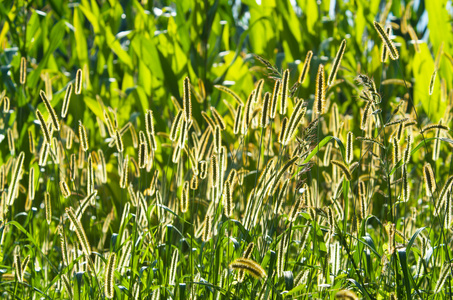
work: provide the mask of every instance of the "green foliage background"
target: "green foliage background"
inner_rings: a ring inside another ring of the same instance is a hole
[[[260,55],[282,69],[290,68],[293,81],[297,77],[307,50],[312,50],[315,55],[310,74],[310,78],[300,91],[300,96],[307,99],[313,92],[316,67],[318,63],[331,64],[341,39],[347,38],[348,46],[342,65],[342,77],[346,84],[353,84],[356,73],[365,73],[378,83],[383,75],[379,58],[380,41],[371,21],[382,18],[385,5],[384,1],[338,1],[331,11],[329,1],[322,1],[320,5],[313,1],[297,1],[296,8],[288,1],[263,1],[260,5],[253,1],[177,1],[171,4],[164,1],[150,1],[144,5],[137,1],[82,1],[69,3],[65,1],[5,1],[0,4],[2,30],[0,35],[2,75],[1,89],[5,89],[9,95],[18,95],[19,108],[31,104],[21,120],[26,125],[28,112],[38,104],[38,91],[45,86],[39,75],[44,72],[51,74],[56,104],[63,96],[63,88],[74,78],[77,68],[84,68],[90,75],[84,87],[87,93],[71,110],[77,109],[77,115],[88,119],[92,116],[87,107],[97,116],[103,117],[96,103],[95,95],[99,95],[109,105],[122,108],[121,121],[129,120],[137,112],[141,114],[148,108],[152,108],[161,126],[168,125],[168,114],[174,110],[168,105],[171,94],[181,100],[180,87],[185,76],[204,81],[208,95],[208,105],[218,103],[221,95],[212,85],[226,82],[234,82],[233,90],[246,99],[254,80],[266,77],[266,71],[250,54]],[[443,42],[445,54],[452,52],[451,16],[446,8],[447,0],[420,2],[416,10],[412,2],[392,1],[389,19],[399,24],[404,17],[408,17],[406,22],[417,30],[421,53],[416,53],[410,35],[394,29],[401,56],[399,64],[390,64],[385,71],[386,78],[404,78],[415,83],[410,91],[416,106],[432,113],[431,118],[436,123],[446,108],[446,103],[440,103],[440,81],[436,81],[435,92],[428,102],[428,88],[436,54]],[[17,85],[21,55],[31,61],[25,95]],[[438,75],[446,81],[447,91],[452,88],[452,60],[442,59]],[[345,90],[335,95],[343,109],[358,110],[353,104],[355,95]],[[388,103],[396,93],[405,91],[391,86],[380,90]],[[268,89],[272,88],[273,82],[267,79]]]
[[[25,151],[27,166],[34,161],[28,153],[29,144],[27,131],[31,128],[37,138],[40,134],[39,124],[35,120],[35,110],[46,111],[38,92],[46,88],[41,74],[48,73],[52,82],[54,107],[60,108],[68,82],[74,83],[76,71],[80,68],[84,71],[83,95],[73,95],[66,123],[77,133],[78,119],[87,127],[91,145],[99,145],[109,158],[116,151],[100,141],[95,117],[104,118],[97,96],[108,106],[118,110],[118,124],[130,122],[138,129],[144,129],[144,115],[149,108],[154,112],[156,132],[168,132],[177,110],[169,99],[173,95],[181,104],[183,80],[187,75],[196,87],[198,79],[203,80],[207,96],[203,103],[197,105],[193,96],[193,117],[202,122],[201,111],[213,106],[223,115],[228,115],[228,108],[221,102],[226,96],[213,87],[218,84],[230,87],[245,101],[258,79],[265,78],[265,91],[272,91],[274,80],[268,77],[268,70],[253,54],[261,56],[281,70],[290,69],[291,83],[298,79],[306,53],[310,50],[314,53],[308,79],[297,91],[297,96],[307,101],[310,109],[314,100],[316,71],[321,63],[329,70],[342,39],[346,39],[347,46],[330,101],[338,105],[344,121],[352,117],[349,127],[357,137],[360,133],[360,109],[365,105],[358,100],[360,90],[355,80],[358,74],[365,74],[374,79],[382,98],[381,106],[384,121],[389,119],[395,106],[405,97],[414,101],[408,107],[408,112],[415,107],[419,126],[448,120],[453,94],[453,58],[452,2],[447,0],[429,1],[392,1],[364,0],[336,1],[333,5],[328,1],[296,0],[229,1],[225,0],[183,1],[65,1],[51,0],[21,1],[5,0],[0,3],[0,88],[10,98],[14,113],[3,113],[3,123],[0,129],[0,164],[4,164],[21,151]],[[27,226],[44,226],[44,220],[32,221],[33,217],[43,218],[42,207],[37,212],[24,213],[22,209],[15,209],[17,229],[10,230],[1,251],[0,267],[10,273],[14,244],[26,244],[33,253],[48,234],[48,230],[30,231]],[[120,179],[109,163],[109,182],[95,217],[101,221],[114,209],[117,216],[111,228],[118,228],[125,194],[116,184]],[[381,41],[373,26],[373,20],[394,23],[393,36],[401,57],[398,61],[380,62]],[[451,144],[442,149],[445,155],[434,166],[439,183],[444,183],[449,173],[451,158]],[[425,152],[413,158],[417,165],[412,174],[417,178],[412,185],[423,184],[422,166],[425,161],[431,161],[430,153]],[[172,150],[162,147],[154,158],[159,168],[164,169],[171,158]],[[18,128],[14,154],[9,152],[6,130],[15,123]],[[26,85],[19,84],[20,57],[26,57],[28,64]],[[102,230],[102,223],[93,218],[88,220],[90,229],[89,239],[93,241],[99,237],[94,229]],[[351,275],[354,279],[340,281],[333,291],[353,284],[356,291],[362,292],[359,279]],[[437,55],[440,60],[433,94],[429,96],[429,86]],[[387,298],[393,284],[387,282],[385,293],[374,286],[377,297]],[[239,290],[235,296],[251,297],[258,288],[255,284],[250,290]],[[380,84],[384,79],[405,79],[408,83],[408,88],[402,84]],[[273,293],[274,297],[291,285],[276,281]],[[168,248],[164,260],[153,267],[163,269],[170,261]],[[36,288],[46,295],[51,285],[49,281]],[[12,287],[1,282],[0,290],[11,296]],[[428,213],[417,227],[428,226],[431,220]],[[150,278],[144,294],[149,295],[155,287]],[[45,182],[58,172],[48,170],[43,176]],[[333,297],[329,291],[322,291],[312,297]],[[55,208],[61,212],[67,203],[57,201]],[[419,40],[414,40],[406,29],[411,26]],[[229,132],[225,139],[233,144],[236,138]],[[413,281],[405,287],[415,295]],[[86,292],[91,297],[103,297],[95,291]],[[25,199],[20,198],[15,207],[24,206]],[[358,250],[352,260],[362,261]],[[376,203],[384,203],[384,197],[376,196]],[[319,168],[313,168],[313,177],[319,176]],[[151,178],[147,177],[140,183],[146,186]],[[125,278],[118,280],[130,290]],[[451,245],[451,231],[445,243]],[[132,145],[128,135],[123,143]],[[427,297],[437,297],[426,290]],[[384,217],[384,212],[376,213],[378,217]],[[367,275],[376,279],[379,274]],[[169,182],[173,174],[167,172]],[[432,279],[434,285],[438,269]],[[303,297],[311,297],[309,292]]]

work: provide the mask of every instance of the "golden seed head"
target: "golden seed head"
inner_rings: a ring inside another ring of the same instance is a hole
[[[276,80],[275,82],[271,100],[270,104],[270,108],[269,117],[273,120],[275,117],[277,109],[278,98],[279,96],[279,92],[281,84],[281,80]]]
[[[192,115],[191,95],[190,90],[190,81],[189,77],[186,77],[183,82],[183,104],[184,114],[184,118],[186,122],[190,122]]]
[[[235,260],[228,266],[232,269],[241,270],[245,271],[249,274],[255,278],[260,279],[267,277],[265,270],[257,263],[254,261],[250,259],[244,258],[239,258]]]
[[[27,70],[27,62],[25,57],[21,57],[20,70],[20,84],[24,85],[26,80]]]
[[[109,257],[106,268],[105,279],[105,283],[104,281],[105,287],[105,294],[106,298],[111,299],[114,297],[114,275],[116,260],[116,253],[112,252]]]
[[[424,178],[426,191],[428,197],[434,196],[433,195],[436,189],[436,184],[434,174],[430,164],[428,163],[427,162],[424,166],[423,171]]]
[[[61,112],[61,117],[64,118],[67,116],[68,111],[73,87],[72,83],[69,83],[66,89]]]
[[[336,75],[340,66],[341,61],[345,51],[346,45],[346,41],[344,38],[341,43],[340,47],[337,53],[334,61],[332,67],[331,71],[328,78],[327,85],[330,86],[332,85],[335,80]]]
[[[77,95],[81,94],[82,86],[82,69],[78,69],[76,74],[75,85],[75,94]]]
[[[374,21],[373,23],[375,28],[382,40],[388,48],[390,57],[392,60],[396,60],[400,57],[399,56],[398,52],[393,42],[387,33],[379,22]]]
[[[82,149],[84,152],[88,151],[89,146],[88,141],[87,135],[85,127],[79,119],[79,138],[82,148]]]
[[[318,68],[318,71],[316,79],[316,90],[314,106],[314,111],[316,116],[318,116],[324,113],[325,93],[325,80],[324,67],[321,63]]]
[[[303,84],[306,78],[309,71],[311,61],[313,54],[312,50],[308,51],[305,59],[302,71],[300,74],[298,81],[301,84]]]
[[[280,110],[280,114],[285,115],[287,110],[288,94],[289,78],[290,74],[289,69],[286,69],[283,74],[281,89],[280,93],[281,97]]]
[[[352,179],[352,175],[348,167],[343,163],[339,161],[335,160],[331,160],[331,163],[337,166],[338,166],[345,176],[348,181],[351,181]]]

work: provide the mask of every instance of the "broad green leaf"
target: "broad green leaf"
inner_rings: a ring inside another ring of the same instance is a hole
[[[131,41],[131,45],[133,49],[138,57],[138,59],[142,61],[148,68],[152,72],[150,73],[160,79],[164,79],[164,72],[162,68],[158,52],[155,45],[153,40],[145,37],[144,35],[138,34],[133,37]]]
[[[119,58],[119,59],[123,61],[124,64],[131,69],[133,68],[133,64],[131,59],[128,53],[124,50],[119,42],[113,34],[110,27],[106,26],[104,28],[104,32],[106,39],[107,44],[111,49]]]
[[[435,56],[442,42],[445,42],[444,47],[444,51],[451,54],[451,49],[453,49],[453,32],[448,29],[448,25],[451,20],[451,13],[447,10],[447,6],[448,0],[440,0],[436,1],[425,1],[426,11],[428,15],[429,22],[427,24],[429,31],[429,39],[433,46],[433,52]],[[450,4],[450,10],[451,8],[451,2]]]
[[[83,16],[80,14],[80,10],[77,6],[76,8],[74,8],[73,20],[73,24],[75,29],[74,36],[75,34],[75,43],[77,55],[79,59],[80,65],[80,67],[84,66],[88,61],[88,50],[86,41],[87,39],[84,34]]]
[[[397,250],[401,268],[402,268],[403,273],[404,277],[404,282],[406,293],[406,299],[410,299],[411,297],[411,287],[409,277],[410,276],[408,269],[406,252],[406,248],[402,248]]]
[[[426,229],[426,227],[422,227],[422,228],[417,229],[415,233],[414,233],[406,247],[406,252],[409,253],[412,246],[419,234],[425,229]]]
[[[318,13],[318,5],[316,1],[307,1],[299,0],[297,1],[303,12],[306,19],[306,29],[307,27],[309,33],[313,35],[316,35],[321,23],[321,19]]]
[[[303,162],[303,164],[305,164],[309,162],[311,158],[317,154],[322,148],[324,146],[331,140],[334,139],[338,144],[340,148],[343,158],[345,157],[345,148],[341,140],[336,137],[332,136],[326,136],[322,141],[318,143]]]
[[[359,240],[361,242],[365,244],[379,259],[381,259],[381,255],[378,253],[373,240],[370,235],[366,235],[361,238],[365,241],[364,242]]]
[[[420,53],[415,53],[413,61],[413,71],[415,80],[414,85],[414,90],[413,94],[415,107],[418,112],[421,106],[432,122],[438,122],[445,112],[447,102],[442,102],[440,96],[440,87],[439,78],[436,78],[434,87],[433,94],[429,96],[429,88],[432,75],[434,71],[434,60],[426,44],[420,44]]]
[[[59,46],[61,43],[65,34],[66,25],[63,19],[54,25],[50,33],[49,42],[49,47],[46,52],[43,58],[39,63],[38,67],[33,71],[29,75],[27,79],[29,86],[37,86],[38,80],[40,79],[41,71],[45,68],[50,57]]]

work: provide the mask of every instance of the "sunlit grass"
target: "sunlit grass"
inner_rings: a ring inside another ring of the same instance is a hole
[[[451,154],[449,83],[451,72],[438,67],[442,51],[437,52],[435,75],[427,74],[426,95],[443,102],[432,106],[446,110],[427,112],[416,103],[412,83],[419,87],[402,63],[408,50],[396,42],[380,22],[366,24],[376,48],[370,59],[382,77],[367,76],[360,67],[352,68],[351,58],[360,57],[350,36],[330,45],[331,56],[323,56],[316,48],[304,50],[305,60],[300,69],[272,64],[272,57],[254,55],[250,65],[255,77],[226,86],[229,73],[215,82],[192,69],[173,74],[171,60],[159,66],[165,79],[161,82],[150,75],[151,88],[131,70],[122,77],[108,79],[109,85],[98,89],[95,85],[100,83],[99,69],[75,66],[70,74],[61,63],[54,73],[38,68],[33,58],[18,55],[12,64],[17,68],[5,76],[16,88],[13,94],[6,84],[0,102],[3,109],[0,115],[0,296],[6,299],[283,299],[441,299],[451,296],[452,197]],[[142,73],[145,55],[135,61],[111,33],[104,33],[120,63],[108,60],[107,69],[136,63]],[[82,12],[89,19],[88,4],[82,3],[73,11],[75,20]],[[137,4],[137,27],[141,26],[143,7]],[[435,93],[436,79],[443,84],[442,96]],[[381,59],[378,49],[388,53],[393,60]],[[136,84],[124,91],[119,86],[132,83]],[[199,48],[199,55],[210,49]],[[73,26],[80,28],[80,19]]]

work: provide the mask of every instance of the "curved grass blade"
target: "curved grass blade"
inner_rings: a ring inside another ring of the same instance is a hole
[[[311,158],[317,154],[320,149],[324,146],[332,139],[334,139],[338,144],[343,157],[345,157],[345,149],[344,145],[341,140],[336,137],[332,136],[326,136],[323,140],[319,142],[319,144],[315,146],[315,147],[303,162],[303,164],[305,164],[309,162]]]
[[[403,272],[404,278],[404,283],[406,291],[406,297],[407,299],[411,299],[411,286],[409,280],[409,276],[410,276],[407,268],[408,266],[407,265],[406,248],[401,248],[403,249],[398,249],[398,255],[401,267]]]

